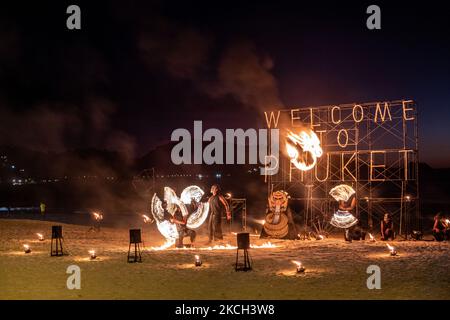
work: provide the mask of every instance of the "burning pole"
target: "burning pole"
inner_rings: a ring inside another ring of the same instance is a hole
[[[100,229],[101,223],[103,219],[103,215],[101,213],[97,212],[92,212],[93,224],[93,225],[90,230],[96,231],[100,231]]]

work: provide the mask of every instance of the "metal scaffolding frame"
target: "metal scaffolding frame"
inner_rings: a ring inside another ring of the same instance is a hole
[[[413,230],[421,230],[418,165],[419,146],[418,139],[418,113],[416,103],[410,99],[356,104],[346,104],[304,108],[293,108],[266,112],[267,128],[280,128],[280,153],[278,174],[265,176],[269,193],[275,190],[285,190],[291,195],[291,201],[299,201],[303,204],[305,224],[312,226],[314,219],[322,217],[327,220],[335,211],[337,204],[329,195],[331,188],[342,183],[352,185],[356,192],[357,201],[356,214],[361,220],[363,226],[370,230],[377,227],[384,213],[391,213],[399,233],[406,238]],[[285,130],[298,131],[300,127],[309,127],[319,136],[324,153],[319,159],[315,168],[309,171],[301,171],[294,167],[285,151],[284,140]]]

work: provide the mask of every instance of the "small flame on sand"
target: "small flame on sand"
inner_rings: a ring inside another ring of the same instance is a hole
[[[145,224],[146,223],[147,223],[151,221],[151,220],[147,215],[143,214],[142,216]]]
[[[322,235],[318,235],[318,237],[322,240],[324,240],[324,236]]]
[[[28,244],[24,244],[23,247],[26,251],[27,250],[29,249],[29,245]]]
[[[298,267],[302,267],[302,263],[300,261],[292,260],[290,261],[293,263]]]
[[[43,240],[43,235],[40,233],[36,233],[37,237],[38,235],[39,240]]]
[[[396,249],[395,248],[387,243],[386,244],[386,245],[391,252],[392,252]]]
[[[151,247],[150,249],[155,251],[159,251],[168,249],[169,248],[176,243],[175,242],[174,240],[167,240],[164,244],[158,247]]]
[[[375,239],[371,233],[369,233],[370,240],[372,241],[376,240]]]

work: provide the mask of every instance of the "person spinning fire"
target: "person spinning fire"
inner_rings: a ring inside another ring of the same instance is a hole
[[[357,221],[354,225],[350,227],[345,229],[344,236],[345,241],[350,242],[352,242],[352,240],[364,240],[365,238],[366,232],[362,230],[360,226],[359,225],[359,219],[354,219]],[[356,205],[356,198],[355,194],[353,194],[348,201],[340,200],[339,203],[339,210],[343,212],[347,212],[351,213],[354,209]]]
[[[387,240],[391,239],[394,240],[395,236],[393,222],[392,216],[388,213],[385,213],[384,217],[380,224],[381,230],[381,240]]]
[[[162,206],[164,210],[164,216],[167,217],[170,222],[176,225],[178,236],[175,246],[178,248],[183,248],[184,246],[183,241],[184,237],[190,237],[191,247],[193,247],[195,242],[196,236],[196,231],[187,228],[187,220],[188,216],[183,217],[181,210],[178,208],[176,208],[174,215],[170,215],[167,211],[167,202],[163,200]]]
[[[439,241],[450,240],[450,221],[443,216],[441,212],[439,212],[434,218],[434,223],[432,232],[434,237],[436,241]]]
[[[212,196],[209,198],[210,214],[208,225],[209,235],[209,239],[208,243],[218,240],[223,240],[222,227],[221,228],[223,212],[225,211],[226,213],[227,220],[231,220],[231,212],[228,204],[226,200],[220,193],[220,186],[216,184],[211,187]]]

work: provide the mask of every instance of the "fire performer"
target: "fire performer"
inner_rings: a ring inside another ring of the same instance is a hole
[[[444,217],[440,211],[434,218],[434,223],[432,232],[434,237],[436,241],[439,241],[450,240],[450,225],[449,220]]]
[[[208,225],[209,231],[209,243],[216,240],[223,240],[222,228],[221,226],[223,211],[227,212],[226,213],[227,220],[231,220],[231,212],[228,204],[226,200],[220,193],[220,186],[216,184],[211,187],[211,191],[212,195],[209,199],[210,212],[210,216]]]
[[[388,213],[387,212],[384,216],[384,217],[380,224],[381,224],[381,240],[387,240],[391,239],[394,240],[395,236],[393,222],[393,220],[390,214]]]
[[[345,240],[349,242],[353,240],[360,240],[365,238],[365,232],[363,232],[359,226],[357,226],[359,220],[355,217],[352,213],[356,205],[356,194],[355,190],[351,187],[347,185],[342,184],[335,187],[330,191],[330,195],[338,202],[338,210],[333,216],[330,222],[332,225],[338,228],[345,229],[344,236]]]
[[[178,238],[176,243],[176,247],[180,248],[184,247],[183,242],[184,237],[190,237],[191,246],[193,247],[194,245],[195,240],[196,236],[196,231],[192,230],[187,227],[187,220],[188,216],[184,217],[183,216],[180,209],[177,209],[174,214],[172,218],[170,218],[170,222],[176,224],[177,229],[178,233]]]

